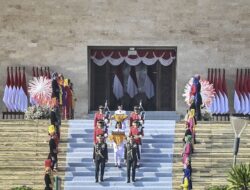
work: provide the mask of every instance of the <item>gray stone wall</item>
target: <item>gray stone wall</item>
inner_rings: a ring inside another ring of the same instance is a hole
[[[0,5],[0,86],[4,87],[6,76],[6,67],[23,65],[31,75],[31,66],[49,66],[53,70],[64,73],[66,77],[71,78],[75,85],[76,96],[78,100],[76,110],[76,117],[81,118],[88,110],[88,99],[87,46],[101,45],[114,46],[177,46],[177,80],[176,107],[178,113],[184,113],[186,108],[182,95],[184,85],[193,74],[198,73],[205,77],[209,67],[226,68],[226,78],[229,90],[231,110],[232,106],[233,85],[236,67],[249,67],[250,53],[250,0],[244,0],[129,0],[21,0],[1,0]],[[0,110],[5,109],[1,100]],[[2,99],[3,87],[0,91]]]

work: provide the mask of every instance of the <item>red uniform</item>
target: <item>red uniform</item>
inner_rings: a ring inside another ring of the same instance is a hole
[[[103,137],[105,133],[107,133],[104,129],[100,128],[95,128],[94,131],[94,142],[95,144],[99,142],[98,141],[96,137],[97,136],[102,135]]]
[[[130,131],[129,136],[137,136],[141,135],[144,136],[144,134],[143,130],[141,130],[136,127],[131,127]],[[133,140],[137,143],[135,144],[141,145],[141,138],[136,138]]]
[[[140,114],[138,112],[138,114],[134,112],[133,111],[130,115],[130,126],[132,126],[133,121],[139,120],[143,120],[144,123],[144,120],[142,119]]]
[[[105,114],[104,113],[96,112],[94,118],[94,128],[96,128],[97,121],[100,120],[104,120],[105,116]]]

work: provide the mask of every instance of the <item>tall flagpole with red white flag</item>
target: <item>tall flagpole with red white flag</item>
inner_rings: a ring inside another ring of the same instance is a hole
[[[224,103],[225,109],[225,113],[229,113],[229,105],[228,98],[227,87],[225,77],[225,69],[223,69],[222,85],[222,86],[224,97]]]
[[[222,83],[221,74],[220,70],[222,69],[218,69],[219,74],[218,77],[218,82],[217,80],[218,87],[217,85],[218,89],[219,103],[220,108],[220,112],[218,113],[223,114],[225,113],[225,103],[224,105],[225,101],[224,94],[222,87]]]
[[[240,73],[239,84],[240,100],[241,104],[241,109],[240,113],[243,114],[245,111],[245,100],[243,86],[244,81],[243,80],[243,69],[240,69]]]
[[[239,71],[237,68],[236,75],[235,85],[234,98],[234,107],[235,113],[238,113],[236,114],[240,113],[241,109],[240,93],[239,88]]]
[[[20,91],[19,84],[18,69],[16,66],[15,79],[16,92],[15,97],[15,109],[16,111],[20,111],[19,101],[19,97]]]
[[[7,66],[7,78],[5,87],[4,92],[3,101],[8,111],[11,111],[11,109],[8,102],[9,93],[10,83],[9,66],[8,68]]]
[[[248,95],[248,72],[246,68],[245,71],[244,81],[242,85],[243,85],[242,90],[243,90],[243,94],[242,92],[245,102],[245,109],[243,113],[245,115],[249,113],[249,100],[250,102]]]
[[[22,84],[22,88],[24,92],[23,103],[22,112],[23,110],[23,112],[27,110],[28,106],[28,94],[26,81],[25,68],[26,67],[23,67],[23,71]]]
[[[215,91],[214,104],[213,103],[214,113],[218,114],[219,112],[220,114],[219,99],[218,94],[217,79],[217,69],[215,69],[214,78],[213,82]]]
[[[131,66],[130,75],[129,73],[127,88],[127,92],[132,99],[137,93],[138,95],[138,87],[136,74],[135,70],[135,66]]]
[[[124,93],[123,82],[122,64],[118,65],[115,69],[115,74],[113,82],[113,93],[115,96],[117,100],[118,100],[123,97]]]

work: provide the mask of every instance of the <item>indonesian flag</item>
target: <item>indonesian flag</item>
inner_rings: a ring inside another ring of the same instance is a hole
[[[122,68],[122,64],[120,64],[120,65],[116,67],[114,79],[113,84],[113,92],[117,100],[119,100],[122,96],[123,98],[124,93],[123,86],[123,79]]]
[[[50,70],[48,66],[48,79],[51,79]]]
[[[211,74],[210,72],[210,68],[208,71],[208,78],[207,78],[210,84],[213,84],[213,69],[211,69]],[[215,94],[212,100],[212,102],[208,108],[208,111],[209,109],[211,113],[215,113],[214,110]]]
[[[9,67],[7,67],[7,79],[4,91],[3,101],[8,111],[11,111],[10,104],[9,106],[8,100],[9,94],[10,82]]]
[[[18,70],[16,66],[15,75],[15,84],[16,88],[15,103],[15,110],[18,111],[20,110],[19,99],[19,89],[20,91],[19,84]]]
[[[240,113],[241,109],[240,93],[239,90],[239,79],[238,70],[237,68],[236,79],[235,84],[234,99],[234,109],[236,113]]]
[[[244,95],[245,105],[245,109],[243,113],[244,115],[245,113],[245,115],[249,113],[249,108],[250,110],[249,106],[249,102],[250,102],[248,94],[248,73],[247,69],[245,69],[245,73],[243,85],[243,92],[242,94]]]
[[[249,101],[250,99],[250,69],[248,69],[248,86],[247,84],[248,88],[247,86],[248,92]],[[249,102],[249,110],[248,114],[250,114],[250,101]]]
[[[15,98],[16,88],[14,84],[15,83],[13,73],[13,67],[11,67],[11,74],[10,78],[11,76],[9,92],[8,103],[10,107],[10,109],[12,112],[15,111]]]
[[[39,68],[37,66],[36,71],[36,76],[38,79],[39,75]]]
[[[131,66],[130,74],[129,75],[128,79],[127,92],[132,99],[137,93],[138,95],[138,87],[136,75],[135,68],[135,66]]]
[[[154,85],[152,81],[153,81],[153,75],[152,77],[153,73],[152,70],[150,66],[148,66],[147,69],[147,73],[145,78],[144,87],[144,91],[148,99],[152,98],[155,94],[154,89]]]
[[[220,112],[218,113],[223,114],[225,113],[225,104],[224,106],[225,102],[224,93],[222,87],[222,83],[220,69],[219,70],[219,74],[217,84],[218,90],[219,102],[220,100],[219,104],[220,108]]]
[[[217,69],[215,69],[214,81],[213,81],[215,92],[216,92],[213,104],[214,113],[218,114],[219,112],[220,114],[220,107],[219,102],[220,104],[220,99],[218,98],[220,98],[218,94],[217,79]]]
[[[25,68],[23,68],[23,75],[21,83],[21,87],[20,90],[21,88],[22,99],[21,97],[22,101],[20,102],[22,102],[21,107],[21,111],[25,112],[27,110],[28,106],[28,95],[26,81]]]
[[[245,99],[243,87],[243,82],[244,84],[243,77],[243,69],[241,69],[240,72],[239,85],[240,99],[241,108],[240,113],[244,113],[245,112],[245,108],[246,104],[245,103]]]
[[[229,105],[228,96],[226,83],[225,78],[225,69],[223,69],[222,85],[222,87],[224,95],[224,101],[225,111],[224,109],[225,113],[227,113],[229,112]]]

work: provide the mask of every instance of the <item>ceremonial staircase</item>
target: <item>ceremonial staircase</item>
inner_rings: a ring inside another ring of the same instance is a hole
[[[147,120],[145,124],[145,135],[143,142],[141,160],[141,167],[137,169],[136,176],[137,182],[128,184],[126,182],[126,170],[125,165],[120,169],[114,166],[113,149],[109,147],[109,160],[105,170],[104,182],[95,183],[94,172],[95,168],[92,160],[93,150],[93,120],[75,120],[69,122],[69,128],[67,160],[65,179],[65,183],[64,184],[65,190],[79,190],[86,189],[90,190],[109,189],[113,190],[128,189],[137,189],[150,190],[154,189],[165,190],[172,190],[172,160],[174,136],[175,121],[159,120]]]
[[[0,190],[8,190],[14,187],[25,185],[31,187],[35,190],[40,190],[44,189],[44,160],[48,157],[49,147],[48,142],[45,141],[48,140],[48,126],[49,122],[41,120],[36,121],[16,120],[0,120]],[[59,146],[59,169],[58,176],[64,176],[64,170],[67,147],[67,126],[64,122],[61,128],[61,132],[62,140]]]
[[[192,167],[193,171],[192,175],[193,187],[194,190],[203,190],[207,187],[213,185],[227,185],[227,174],[231,167],[233,162],[233,151],[234,135],[233,130],[229,122],[219,123],[204,123],[200,122],[196,128],[197,140],[197,144],[195,144],[195,148],[194,153],[192,156]],[[175,143],[173,165],[173,189],[180,189],[180,185],[182,180],[183,173],[182,171],[181,154],[183,145],[182,140],[185,130],[184,123],[177,123],[175,131]],[[241,139],[239,151],[237,159],[237,163],[249,163],[250,159],[250,127],[249,125],[241,136]]]

